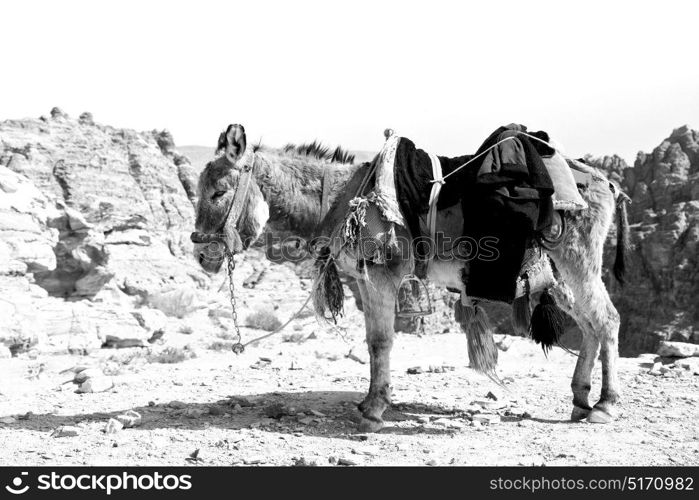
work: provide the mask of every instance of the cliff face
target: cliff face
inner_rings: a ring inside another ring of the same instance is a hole
[[[0,318],[0,337],[8,344],[39,341],[40,337],[70,333],[69,343],[78,340],[78,350],[100,344],[108,335],[142,337],[148,333],[137,317],[158,315],[160,311],[143,311],[143,307],[170,308],[171,296],[191,295],[210,282],[192,260],[189,237],[194,221],[193,209],[195,180],[188,161],[174,149],[172,138],[167,132],[142,133],[95,124],[88,112],[74,120],[55,108],[47,118],[0,121]],[[182,306],[183,311],[197,299],[190,297]],[[88,335],[72,336],[78,330]]]
[[[628,283],[623,289],[615,284],[610,286],[613,299],[622,317],[620,344],[624,353],[655,352],[660,339],[699,342],[699,192],[699,133],[684,126],[673,131],[671,135],[650,153],[639,153],[633,167],[629,167],[618,157],[593,158],[592,163],[608,172],[609,176],[619,183],[632,200],[629,210],[633,248],[628,266]],[[614,258],[609,254],[609,263]]]
[[[95,124],[87,113],[75,121],[55,108],[50,118],[31,120],[11,120],[0,123],[0,165],[30,181],[56,210],[44,222],[59,239],[54,248],[56,267],[35,271],[35,280],[52,295],[64,297],[92,297],[113,279],[117,287],[128,294],[152,292],[167,284],[189,282],[201,272],[184,259],[192,251],[189,238],[194,218],[192,181],[187,160],[175,152],[172,138],[166,133],[142,133]]]

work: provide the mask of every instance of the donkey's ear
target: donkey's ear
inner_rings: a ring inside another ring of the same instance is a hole
[[[246,134],[243,126],[238,124],[233,124],[228,127],[225,134],[225,151],[230,160],[235,161],[242,157],[246,150]]]

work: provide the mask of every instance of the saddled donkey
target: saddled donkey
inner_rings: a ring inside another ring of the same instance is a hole
[[[250,245],[265,230],[285,236],[290,232],[305,239],[330,233],[344,222],[350,201],[355,196],[371,165],[346,165],[285,151],[263,149],[255,152],[246,146],[243,126],[234,125],[221,135],[219,146],[225,153],[207,165],[200,177],[195,239],[202,242],[202,236],[218,234],[237,251]],[[565,213],[567,228],[563,241],[554,250],[546,250],[554,264],[557,282],[552,292],[561,308],[577,322],[584,335],[572,380],[573,404],[572,419],[604,424],[613,420],[619,396],[617,372],[619,316],[610,299],[602,279],[603,245],[612,225],[618,195],[600,173],[589,167],[596,179],[582,194],[589,208],[577,213]],[[358,272],[357,260],[346,252],[340,252],[336,259],[341,270],[357,278],[363,302],[371,373],[369,393],[359,407],[363,416],[360,431],[377,431],[383,426],[382,415],[391,402],[390,355],[393,341],[396,291],[401,278],[411,270],[409,257],[399,255],[383,265],[367,265]],[[435,284],[458,290],[464,285],[459,281],[464,262],[437,260],[429,266],[428,277]],[[458,237],[463,226],[463,213],[457,204],[438,212],[437,226],[444,235]],[[196,243],[194,249],[195,256],[206,271],[218,272],[225,257],[218,245]],[[603,370],[601,396],[594,406],[590,406],[591,373],[600,350]],[[628,231],[624,208],[618,210],[617,264],[623,259],[624,242]],[[473,335],[473,315],[464,314],[457,301],[456,318],[467,335]],[[240,187],[239,182],[251,167],[251,181],[248,188]],[[240,196],[245,197],[244,209],[240,210],[231,207]],[[331,207],[326,216],[323,204]]]

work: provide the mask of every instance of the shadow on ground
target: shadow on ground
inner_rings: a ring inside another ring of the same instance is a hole
[[[30,414],[5,427],[49,432],[63,425],[76,425],[107,421],[129,410],[134,410],[142,416],[142,423],[133,430],[176,429],[201,430],[213,427],[232,430],[255,428],[270,432],[309,435],[323,437],[353,439],[360,416],[355,404],[365,396],[360,392],[338,391],[308,391],[304,392],[273,392],[254,395],[232,396],[227,399],[198,403],[168,403],[109,411],[68,415],[44,414]],[[380,433],[407,434],[454,434],[454,429],[426,428],[418,423],[420,417],[428,416],[447,417],[464,417],[463,411],[442,406],[417,403],[398,403],[384,413],[386,426]],[[271,418],[269,409],[275,406],[302,412],[303,416],[283,414],[277,418]],[[406,427],[399,424],[410,420],[416,424]],[[242,405],[236,411],[235,405]]]

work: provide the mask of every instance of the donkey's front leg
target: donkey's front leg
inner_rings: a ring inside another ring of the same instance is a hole
[[[359,406],[362,416],[359,428],[360,432],[376,432],[383,427],[382,415],[391,403],[390,370],[390,352],[392,347],[394,331],[395,301],[395,293],[390,277],[373,275],[368,283],[362,281],[359,288],[364,306],[366,337],[370,358],[370,385],[368,395]]]

